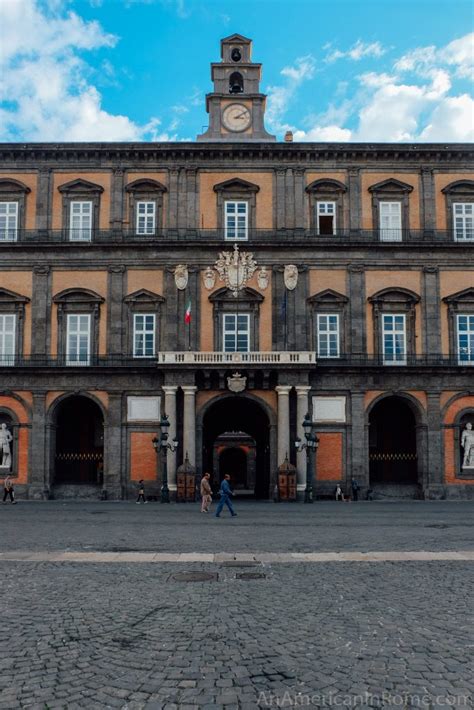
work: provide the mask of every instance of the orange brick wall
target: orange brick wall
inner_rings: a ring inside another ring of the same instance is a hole
[[[63,195],[58,189],[60,186],[77,179],[81,179],[103,187],[104,189],[100,196],[100,204],[99,229],[108,229],[110,226],[110,195],[111,173],[108,171],[96,171],[88,172],[76,171],[74,172],[55,172],[53,179],[52,229],[57,230],[63,228]]]
[[[322,480],[337,481],[343,478],[344,471],[343,460],[343,434],[339,432],[332,433],[327,432],[318,433],[319,443],[316,459],[317,474],[316,476],[317,480]]]
[[[154,293],[161,295],[163,295],[163,271],[159,270],[137,269],[127,269],[127,286],[126,291],[127,295],[135,292],[141,289],[146,289]]]
[[[345,295],[347,291],[346,284],[346,270],[334,270],[312,269],[309,272],[309,287],[310,295],[315,295],[327,289],[331,289]]]
[[[151,481],[157,481],[157,456],[151,440],[156,436],[160,435],[156,432],[130,432],[130,480],[137,481],[141,479]]]
[[[0,271],[0,287],[4,288],[26,297],[31,300],[32,296],[32,271]],[[31,302],[25,305],[24,327],[23,336],[24,334],[23,351],[24,356],[31,354],[31,335],[32,331],[31,312]]]

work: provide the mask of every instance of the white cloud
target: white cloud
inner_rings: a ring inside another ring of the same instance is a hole
[[[446,97],[433,111],[430,118],[430,122],[421,133],[420,140],[435,142],[449,140],[455,142],[474,142],[474,100],[466,94],[454,97]],[[449,139],[447,137],[447,128],[449,131]]]
[[[111,114],[103,109],[101,93],[90,81],[93,70],[81,56],[84,51],[115,46],[119,38],[104,31],[98,22],[84,20],[73,12],[65,12],[55,0],[40,4],[37,0],[4,0],[2,7],[3,46],[0,61],[0,72],[2,79],[0,98],[5,104],[1,114],[2,140],[53,141],[107,141],[144,140],[150,127],[138,125],[126,116]],[[113,76],[113,66],[105,59],[106,74]]]
[[[399,72],[412,72],[422,77],[430,76],[434,66],[442,66],[453,71],[454,75],[460,78],[474,78],[474,33],[470,33],[452,41],[438,50],[434,45],[416,48],[403,55],[394,65],[395,70]]]
[[[303,82],[312,78],[314,74],[315,66],[315,61],[312,55],[307,55],[297,59],[294,65],[285,67],[280,72],[286,79],[286,84],[279,86],[270,86],[267,90],[268,97],[267,104],[266,118],[271,129],[280,132],[290,129],[292,127],[283,121],[283,117],[288,107],[289,101],[294,95],[298,88]]]
[[[351,130],[342,128],[335,125],[331,125],[327,126],[315,126],[307,131],[300,130],[294,131],[294,141],[337,142],[346,142],[351,140],[352,134]]]
[[[325,60],[326,62],[331,63],[342,58],[358,61],[365,57],[381,57],[387,50],[383,47],[379,41],[369,43],[365,43],[358,39],[356,43],[346,51],[342,51],[338,49],[332,50],[326,55]],[[329,49],[330,45],[325,45],[324,48]]]

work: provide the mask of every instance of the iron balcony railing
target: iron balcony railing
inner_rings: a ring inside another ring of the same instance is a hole
[[[16,230],[0,231],[0,247],[13,247],[25,245],[54,245],[59,244],[86,248],[92,245],[127,245],[147,244],[155,246],[166,245],[170,243],[185,244],[204,242],[223,244],[228,243],[295,243],[318,245],[376,244],[381,246],[412,245],[453,245],[474,246],[474,234],[470,232],[456,235],[450,230],[408,230],[380,229],[372,230],[360,229],[356,230],[338,229],[331,233],[320,233],[316,230],[301,228],[291,229],[248,229],[246,238],[239,238],[223,229],[164,229],[145,234],[126,229],[89,230],[82,232],[76,229],[73,235],[69,230]]]
[[[377,367],[402,369],[409,367],[442,367],[469,368],[474,367],[474,353],[462,359],[457,355],[408,355],[404,360],[394,361],[387,360],[381,355],[343,355],[337,358],[318,358],[315,352],[307,351],[287,351],[234,353],[186,351],[182,352],[161,352],[152,358],[136,358],[125,355],[108,355],[90,356],[83,360],[76,360],[63,356],[54,356],[34,355],[26,356],[0,355],[0,368],[25,368],[29,369],[48,368],[86,369],[91,368],[114,368],[155,369],[165,367],[182,367],[191,366],[198,369],[204,369],[215,366],[220,367],[244,368],[261,366],[266,367],[303,367],[312,369],[371,368]]]

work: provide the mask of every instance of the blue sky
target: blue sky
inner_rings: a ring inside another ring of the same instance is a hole
[[[0,0],[1,51],[0,141],[88,141],[193,140],[207,123],[204,95],[211,90],[210,63],[220,59],[219,40],[237,31],[254,40],[253,59],[263,64],[262,91],[268,94],[266,127],[281,140],[286,129],[293,129],[297,141],[472,141],[474,137],[474,104],[472,96],[474,29],[472,0],[232,0],[6,0]]]

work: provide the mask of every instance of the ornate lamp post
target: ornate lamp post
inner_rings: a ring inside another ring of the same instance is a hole
[[[175,439],[169,442],[168,439],[168,432],[170,424],[167,414],[163,414],[160,423],[160,431],[161,429],[160,439],[154,437],[152,441],[153,446],[157,454],[162,453],[162,476],[161,499],[161,503],[169,503],[170,501],[167,471],[167,453],[169,449],[173,453],[177,447],[179,442]]]
[[[307,413],[302,424],[304,431],[306,442],[302,442],[298,437],[295,441],[295,446],[299,454],[306,449],[306,483],[304,503],[313,503],[313,479],[315,472],[315,455],[319,444],[319,440],[316,435],[312,432],[313,426],[309,412]]]

